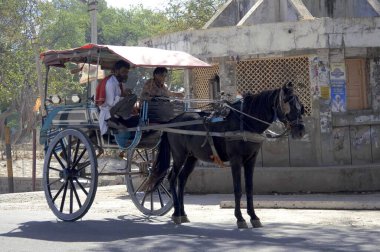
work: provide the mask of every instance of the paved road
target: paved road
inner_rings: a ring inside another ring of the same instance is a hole
[[[93,205],[89,212],[83,219],[73,223],[66,223],[57,220],[47,206],[42,192],[0,195],[0,251],[379,251],[380,243],[380,213],[377,209],[372,211],[332,210],[258,209],[257,213],[265,227],[258,229],[237,230],[232,209],[220,209],[220,202],[234,199],[231,195],[191,195],[186,198],[186,206],[189,217],[192,222],[178,226],[171,223],[168,215],[161,217],[145,217],[138,212],[127,195],[124,185],[99,188]],[[364,196],[365,200],[371,200],[371,197]],[[291,196],[287,196],[287,201],[291,200]]]

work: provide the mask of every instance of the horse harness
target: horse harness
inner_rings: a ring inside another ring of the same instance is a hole
[[[220,113],[212,113],[209,117],[205,118],[203,124],[205,131],[195,131],[178,129],[170,128],[164,128],[163,131],[172,133],[192,135],[201,136],[205,136],[205,140],[201,146],[204,147],[208,143],[209,143],[212,153],[210,157],[214,163],[218,164],[220,167],[224,167],[224,162],[221,160],[215,147],[213,137],[223,137],[227,141],[238,141],[242,140],[246,142],[262,143],[266,138],[277,138],[281,137],[286,134],[289,130],[289,124],[285,131],[280,134],[274,135],[276,136],[268,135],[264,136],[260,134],[244,130],[244,117],[248,117],[255,120],[268,125],[268,126],[272,124],[243,112],[244,103],[242,99],[240,109],[236,109],[231,106],[226,102],[224,102],[220,109],[223,110],[224,109],[232,110],[240,114],[240,130],[235,131],[219,132],[210,132],[208,125],[212,123],[224,121],[223,113],[219,112]],[[290,110],[289,105],[284,100],[284,96],[282,88],[278,96],[278,100],[277,107],[273,107],[274,113],[274,120],[278,119],[277,116],[277,109],[281,109],[280,110],[285,116]]]

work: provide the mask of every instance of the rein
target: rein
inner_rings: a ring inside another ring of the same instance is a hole
[[[242,115],[257,121],[265,124],[269,126],[273,124],[266,121],[260,119],[256,117],[250,115],[242,111],[242,107],[240,110],[235,108],[234,108],[227,103],[224,103],[223,106],[228,108]],[[294,122],[290,122],[290,123],[283,132],[279,134],[275,132],[268,130],[266,130],[270,132],[270,134],[269,134],[264,135],[268,138],[279,138],[283,136],[290,131],[290,125]],[[277,107],[279,107],[282,113],[282,107],[280,103],[281,101],[281,96],[279,93],[278,98],[279,101]],[[276,119],[278,119],[276,115],[277,115],[276,109],[274,109],[274,111]]]

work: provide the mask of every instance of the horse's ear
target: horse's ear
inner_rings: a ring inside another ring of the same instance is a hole
[[[284,93],[288,95],[289,94],[293,92],[293,87],[294,87],[292,82],[290,80],[287,84],[283,85],[282,89],[284,90]]]
[[[288,89],[289,89],[293,90],[294,86],[292,81],[290,81],[284,86]]]

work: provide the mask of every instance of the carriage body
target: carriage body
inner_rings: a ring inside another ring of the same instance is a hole
[[[158,122],[164,123],[169,120],[177,113],[182,112],[184,105],[180,109],[171,102],[157,102],[139,101],[140,113],[137,117],[136,125],[130,129],[120,130],[113,130],[102,136],[99,127],[99,110],[91,98],[76,103],[82,99],[65,99],[65,103],[55,104],[47,93],[49,79],[48,75],[50,67],[64,67],[66,63],[77,63],[99,65],[104,69],[110,69],[116,61],[122,59],[130,63],[132,67],[148,67],[165,66],[177,68],[209,67],[209,65],[185,53],[151,48],[134,47],[108,46],[90,44],[77,48],[60,51],[48,51],[41,54],[41,58],[47,68],[44,108],[45,112],[40,133],[40,143],[45,145],[45,154],[43,178],[44,191],[49,207],[58,218],[64,221],[74,221],[84,216],[92,205],[96,192],[99,175],[106,176],[124,174],[128,192],[136,206],[143,214],[156,215],[163,215],[171,209],[172,205],[171,197],[164,180],[155,192],[148,193],[143,191],[143,185],[151,173],[151,168],[156,156],[156,150],[160,140],[161,131],[151,123]],[[126,153],[125,168],[122,172],[114,173],[98,172],[98,159],[106,149],[120,149],[113,136],[115,131],[123,131],[127,133],[127,146],[123,148]],[[91,85],[89,77],[87,96],[91,94]],[[169,114],[167,110],[173,110]],[[166,59],[172,58],[171,62]]]

